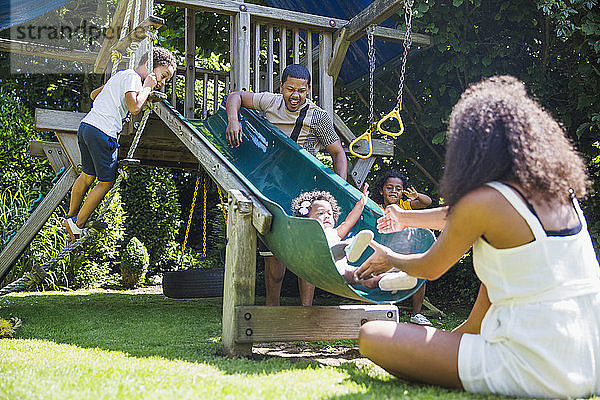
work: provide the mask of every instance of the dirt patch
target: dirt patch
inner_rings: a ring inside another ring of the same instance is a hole
[[[376,366],[371,361],[361,356],[357,347],[325,347],[302,343],[262,343],[254,344],[253,349],[253,358],[264,359],[274,357],[284,358],[290,361],[314,361],[320,364],[330,366],[339,366],[349,362],[359,367],[367,366]]]

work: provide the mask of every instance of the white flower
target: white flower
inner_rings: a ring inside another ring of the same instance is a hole
[[[311,204],[311,202],[307,200],[303,201],[300,205],[300,207],[305,208],[310,208]]]
[[[298,211],[300,215],[305,216],[309,214],[309,209],[306,207],[300,207]]]

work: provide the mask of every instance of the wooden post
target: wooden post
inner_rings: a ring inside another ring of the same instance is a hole
[[[260,61],[261,39],[261,26],[257,21],[255,24],[254,51],[254,69],[253,67],[254,74],[254,78],[253,91],[256,93],[260,92]]]
[[[253,206],[252,201],[248,199],[238,190],[231,190],[229,197],[229,208],[227,226],[227,241],[225,269],[223,304],[222,343],[225,354],[232,356],[246,356],[252,354],[252,343],[240,344],[236,340],[239,322],[236,318],[236,306],[253,305],[255,292],[256,258],[256,232],[252,223]]]
[[[186,76],[185,87],[184,110],[184,115],[186,119],[194,119],[195,97],[195,79],[196,81],[195,70],[195,11],[187,8],[185,10],[185,54],[185,60]]]
[[[267,91],[273,92],[274,88],[274,70],[273,65],[274,61],[273,50],[273,43],[274,39],[273,26],[268,24],[267,41],[267,78],[266,76],[267,84]]]
[[[171,94],[171,103],[176,109],[177,105],[176,83],[177,81],[177,69],[175,69],[173,76],[171,80],[172,93]]]
[[[214,90],[213,93],[213,114],[217,112],[219,107],[219,76],[216,74],[214,74],[213,79]]]
[[[205,119],[207,118],[208,110],[208,106],[207,102],[208,98],[208,73],[205,72],[203,75],[203,88],[202,109],[202,113],[203,117],[201,118]]]
[[[333,88],[334,82],[333,77],[329,75],[328,68],[332,53],[332,34],[329,32],[322,32],[322,38],[319,45],[319,99],[320,107],[327,112],[329,116],[333,119],[334,112],[333,101]]]
[[[299,63],[300,51],[300,38],[299,31],[296,27],[293,31],[293,61],[294,65]]]
[[[250,52],[251,40],[250,27],[250,14],[246,11],[246,6],[242,4],[239,12],[232,16],[233,23],[231,49],[232,55],[232,65],[236,64],[232,78],[232,91],[245,91],[249,90],[251,81],[250,76]]]
[[[333,55],[329,64],[328,69],[328,73],[334,78],[334,83],[337,78],[349,46],[351,42],[346,39],[347,31],[344,27],[342,29],[337,37],[335,42],[333,51]]]
[[[287,65],[287,30],[284,24],[280,28],[280,36],[279,59],[279,76],[281,81],[283,75],[283,71]]]
[[[306,66],[312,79],[312,83],[310,87],[308,96],[311,100],[313,97],[313,88],[314,82],[313,71],[312,66],[313,68],[313,55],[312,50],[313,52],[312,39],[312,31],[307,29],[306,34],[306,53],[305,57],[306,61]]]

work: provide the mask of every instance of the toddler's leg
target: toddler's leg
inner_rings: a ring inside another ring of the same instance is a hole
[[[357,268],[350,267],[350,269],[346,269],[342,275],[348,284],[355,285],[359,284],[369,289],[373,289],[378,287],[378,283],[382,277],[382,275],[372,277],[372,278],[362,280],[355,277],[354,272]]]
[[[352,240],[349,246],[346,247],[345,250],[346,255],[349,262],[353,262],[357,261],[365,250],[369,245],[374,236],[373,232],[369,230],[363,230],[358,232],[356,236],[350,240]]]
[[[418,279],[407,274],[403,271],[399,271],[395,272],[391,272],[382,274],[378,284],[380,289],[388,291],[407,290],[415,287],[418,283]]]

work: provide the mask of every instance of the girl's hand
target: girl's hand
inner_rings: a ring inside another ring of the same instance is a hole
[[[368,190],[369,186],[366,182],[363,187],[363,193],[362,191],[361,197],[359,201],[362,204],[363,208],[366,204],[369,197],[369,192]]]
[[[414,187],[409,187],[411,188],[404,189],[402,192],[408,199],[410,201],[418,199],[418,193]]]
[[[374,253],[359,267],[354,271],[355,279],[368,279],[376,275],[387,272],[391,269],[389,256],[394,252],[387,247],[380,244],[372,240],[369,245],[374,249]]]
[[[403,215],[405,211],[395,204],[387,206],[385,210],[385,215],[377,220],[377,228],[379,232],[385,234],[402,231],[404,229],[409,225],[403,222]]]

